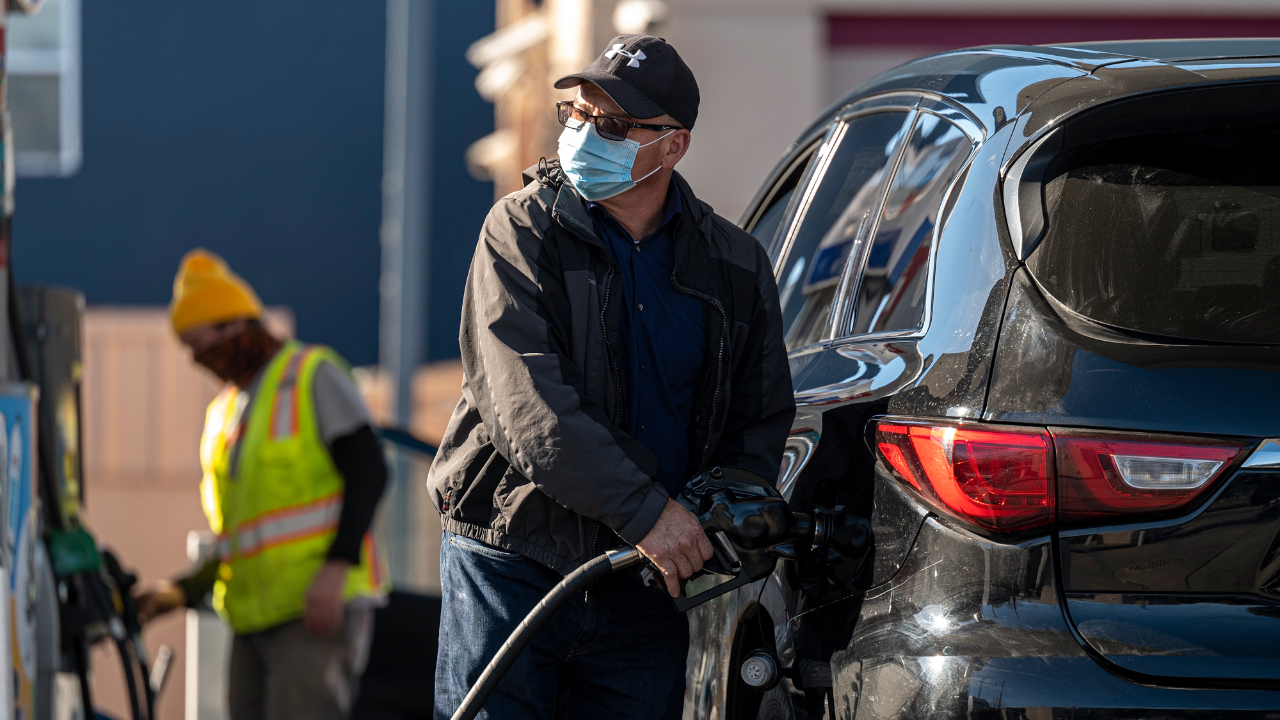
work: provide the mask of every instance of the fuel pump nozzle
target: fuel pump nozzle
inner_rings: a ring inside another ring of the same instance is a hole
[[[694,476],[678,494],[676,500],[697,517],[713,546],[713,556],[691,580],[709,574],[727,577],[725,581],[692,596],[673,598],[674,605],[683,612],[725,593],[768,576],[774,569],[778,559],[796,560],[803,566],[831,572],[835,576],[848,575],[850,562],[860,566],[870,546],[871,531],[870,523],[839,508],[831,510],[816,507],[811,513],[793,512],[774,487],[758,475],[742,469],[716,467]],[[661,581],[653,567],[647,567],[641,572],[647,582],[661,587]]]

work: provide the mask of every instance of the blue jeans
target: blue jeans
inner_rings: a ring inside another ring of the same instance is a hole
[[[600,579],[592,588],[566,602],[537,634],[490,697],[478,717],[506,720],[605,718],[609,720],[677,720],[682,714],[688,639],[687,616],[676,611],[663,592],[644,585],[635,571],[625,571]],[[562,579],[561,575],[521,555],[505,552],[464,537],[445,532],[441,552],[442,608],[435,691],[435,719],[448,720],[500,646],[542,597]]]

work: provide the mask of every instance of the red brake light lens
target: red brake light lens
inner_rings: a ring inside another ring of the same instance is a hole
[[[893,471],[896,478],[910,486],[940,511],[988,531],[1011,532],[1049,525],[1054,517],[1054,494],[1051,456],[1052,444],[1048,431],[1022,428],[885,421],[876,426],[876,443],[879,456]]]
[[[1129,516],[1172,512],[1189,508],[1251,446],[1246,442],[1230,440],[1008,426],[887,419],[876,424],[875,441],[879,458],[891,469],[894,477],[914,490],[936,510],[990,532],[1016,532],[1050,525],[1055,517],[1065,523],[1113,521]]]
[[[1105,433],[1087,433],[1055,429],[1052,434],[1056,451],[1060,494],[1059,511],[1062,522],[1105,519],[1138,513],[1174,511],[1187,506],[1204,493],[1222,473],[1248,446],[1236,441],[1179,438],[1170,436],[1123,437]]]

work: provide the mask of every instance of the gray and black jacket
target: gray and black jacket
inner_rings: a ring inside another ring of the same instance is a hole
[[[459,341],[464,371],[463,395],[451,418],[427,483],[445,530],[520,554],[566,574],[606,548],[609,532],[634,545],[649,532],[666,504],[668,491],[654,479],[658,462],[644,446],[618,428],[627,404],[618,356],[619,273],[582,200],[554,161],[525,172],[526,187],[499,200],[488,214],[471,264],[463,304]],[[697,200],[683,178],[673,175],[685,209],[674,231],[676,289],[702,299],[708,348],[689,431],[690,475],[715,465],[742,467],[766,478],[775,478],[795,409],[776,288],[767,254],[756,240]]]

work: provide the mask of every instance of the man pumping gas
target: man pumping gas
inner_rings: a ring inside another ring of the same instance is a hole
[[[427,481],[445,528],[441,559],[443,602],[436,683],[436,718],[450,718],[486,664],[527,612],[565,575],[607,550],[631,544],[659,569],[670,596],[712,556],[712,547],[694,515],[671,499],[691,475],[713,466],[735,466],[774,479],[795,409],[770,260],[757,241],[703,203],[674,168],[688,150],[700,100],[696,79],[674,48],[656,36],[622,35],[582,72],[559,79],[556,88],[577,88],[577,98],[551,107],[564,127],[556,159],[526,170],[524,188],[498,201],[481,230],[465,292],[460,332],[464,388]],[[679,718],[682,712],[689,627],[664,593],[628,571],[606,577],[565,604],[533,640],[484,706],[480,718]]]

